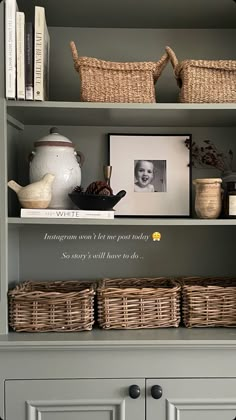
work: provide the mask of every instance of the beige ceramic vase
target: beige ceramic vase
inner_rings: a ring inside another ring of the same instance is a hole
[[[198,217],[202,219],[214,219],[218,218],[221,212],[222,205],[222,201],[221,190],[222,179],[218,178],[205,178],[201,179],[194,179],[193,183],[196,189],[195,202],[195,210]]]

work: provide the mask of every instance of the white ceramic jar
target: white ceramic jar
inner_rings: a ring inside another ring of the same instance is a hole
[[[52,199],[48,208],[61,209],[67,209],[72,208],[72,203],[68,195],[72,191],[75,186],[81,186],[81,168],[84,158],[81,152],[75,151],[73,144],[69,139],[59,134],[57,128],[54,127],[50,129],[50,134],[34,143],[34,150],[30,156],[30,169],[29,174],[31,183],[39,180],[47,173],[55,174],[55,180],[52,189]]]

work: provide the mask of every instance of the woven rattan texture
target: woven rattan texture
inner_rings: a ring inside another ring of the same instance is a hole
[[[187,327],[208,327],[213,326],[236,327],[236,278],[217,278],[189,277],[183,279],[182,292],[182,313],[184,325]]]
[[[180,287],[179,283],[171,279],[161,277],[159,278],[142,278],[112,279],[105,279],[99,282],[97,290],[98,318],[98,322],[101,327],[105,329],[135,329],[148,328],[173,327],[178,327],[180,320]]]
[[[54,282],[26,282],[19,285],[9,292],[9,325],[13,330],[18,331],[38,332],[43,331],[74,331],[91,330],[94,322],[94,298],[95,292],[93,284],[85,282],[73,281],[56,281]]]
[[[179,98],[180,102],[189,103],[231,103],[236,102],[236,61],[230,60],[206,61],[208,60],[186,60],[179,63],[174,52],[170,47],[166,47],[166,51],[169,56],[174,69],[175,76],[178,84],[181,88]]]
[[[155,83],[159,78],[169,59],[168,55],[164,54],[162,58],[157,62],[128,62],[122,63],[105,61],[90,57],[79,57],[75,44],[72,42],[70,43],[75,70],[79,73],[81,82],[80,85],[80,97],[81,101],[90,102],[132,103],[152,103],[156,102],[155,91]]]

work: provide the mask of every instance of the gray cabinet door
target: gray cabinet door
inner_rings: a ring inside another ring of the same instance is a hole
[[[145,416],[145,380],[111,379],[76,379],[74,380],[7,380],[5,383],[5,397],[6,405],[5,420],[97,420],[144,420]],[[135,383],[140,386],[141,394],[139,398],[133,399],[129,397],[129,387]]]
[[[154,420],[233,420],[236,416],[236,379],[229,379],[163,379],[155,380],[151,379],[146,381],[147,411],[147,420]],[[151,389],[153,385],[161,385],[163,393],[161,399],[154,399],[151,395]]]

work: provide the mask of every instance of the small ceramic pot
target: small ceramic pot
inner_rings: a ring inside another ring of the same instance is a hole
[[[221,212],[222,204],[222,198],[221,189],[222,179],[218,178],[205,178],[201,179],[194,179],[193,183],[196,189],[195,202],[195,210],[198,217],[202,219],[214,219],[218,218]]]
[[[48,172],[55,175],[55,180],[52,189],[52,197],[49,208],[60,209],[66,209],[71,208],[71,202],[68,196],[72,191],[75,186],[81,186],[81,167],[84,161],[84,158],[81,152],[75,151],[72,142],[67,138],[59,134],[57,129],[55,127],[50,129],[50,134],[34,143],[34,150],[30,155],[30,169],[29,174],[31,183],[38,181]]]

